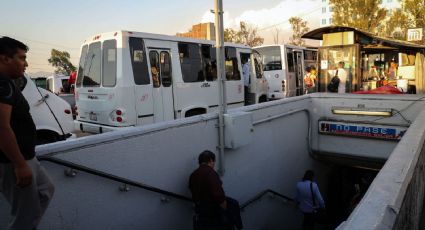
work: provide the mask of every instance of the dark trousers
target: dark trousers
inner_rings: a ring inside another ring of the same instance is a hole
[[[201,205],[197,205],[196,209],[196,213],[193,220],[194,230],[232,230],[237,229],[239,230],[243,228],[240,212],[240,207],[238,201],[232,198],[226,197],[227,207],[226,211],[218,207],[206,207]]]
[[[240,206],[237,200],[233,199],[229,197],[226,197],[227,204],[227,208],[225,212],[225,215],[228,220],[229,224],[230,225],[235,227],[239,230],[243,228],[242,219],[241,220],[240,210]]]
[[[314,230],[315,221],[314,216],[314,214],[312,213],[304,213],[303,230]]]

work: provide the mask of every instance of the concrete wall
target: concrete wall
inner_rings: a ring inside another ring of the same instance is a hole
[[[424,168],[425,161],[424,156],[425,124],[425,110],[422,110],[408,130],[403,138],[396,147],[388,160],[373,182],[365,196],[346,222],[337,229],[421,229],[419,225],[423,207],[425,183]]]
[[[189,174],[197,167],[197,157],[200,152],[208,148],[217,154],[218,137],[217,116],[214,114],[134,128],[82,138],[64,143],[59,143],[42,146],[36,151],[39,156],[46,155],[138,182],[190,197],[190,193],[187,187]],[[64,176],[65,167],[51,163],[42,162],[56,184],[56,193],[39,229],[136,229],[191,229],[192,206],[190,202],[182,201],[130,186],[130,192],[119,192],[120,183],[78,171],[75,177]],[[226,194],[244,203],[266,189],[271,189],[290,197],[295,197],[295,185],[306,169],[313,169],[318,172],[319,182],[326,183],[325,178],[321,172],[326,173],[326,167],[312,159],[309,155],[307,147],[308,133],[308,112],[300,112],[256,124],[253,131],[253,142],[238,149],[227,149],[225,153],[225,173],[222,179]],[[285,228],[296,229],[300,227],[302,217],[294,205],[276,197],[267,195],[247,208],[242,214],[246,229],[280,229]],[[305,109],[312,100],[308,97],[301,98],[242,108],[253,113],[254,122],[276,115],[294,110]],[[6,216],[7,206],[0,202],[0,216]],[[6,225],[3,218],[2,228]]]
[[[376,149],[383,156],[396,147],[394,143],[346,137],[321,136],[317,132],[317,119],[330,118],[354,121],[370,121],[375,118],[360,116],[339,117],[330,113],[331,105],[343,105],[350,106],[361,104],[378,107],[391,107],[403,112],[405,118],[414,120],[423,102],[417,103],[418,97],[408,97],[380,96],[378,101],[377,96],[313,94],[244,107],[237,110],[252,112],[254,123],[252,143],[237,149],[226,149],[224,163],[225,173],[222,179],[226,194],[244,203],[265,189],[271,189],[290,197],[295,197],[295,185],[302,177],[306,169],[312,169],[316,172],[319,184],[326,199],[327,174],[331,166],[314,160],[309,153],[309,123],[312,137],[312,146],[315,154],[340,152],[357,156],[360,152],[375,153],[368,148]],[[36,152],[40,156],[48,156],[152,186],[189,197],[190,193],[187,187],[189,174],[197,167],[197,157],[200,152],[207,149],[217,153],[218,137],[217,114],[211,114],[190,118],[117,131],[39,147]],[[129,192],[123,192],[118,189],[122,184],[83,172],[77,172],[76,177],[68,177],[64,173],[67,168],[53,163],[41,162],[53,179],[56,186],[56,193],[39,229],[191,229],[192,206],[190,202],[179,200],[131,186]],[[301,229],[302,216],[294,205],[274,196],[267,195],[245,209],[242,215],[246,229]],[[9,207],[0,198],[0,216],[6,217]],[[381,122],[402,124],[403,120],[395,116]],[[5,228],[7,218],[0,218],[0,229]],[[422,123],[414,123],[423,131]],[[404,146],[404,139],[396,148]]]

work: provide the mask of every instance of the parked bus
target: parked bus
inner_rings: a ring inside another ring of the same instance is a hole
[[[272,100],[301,95],[305,93],[305,88],[303,80],[306,66],[314,66],[317,70],[317,49],[297,46],[285,44],[286,45],[270,45],[255,47],[253,48],[260,53],[263,63],[265,77],[268,82],[269,89],[268,92],[268,99]]]
[[[113,130],[123,127],[143,125],[212,112],[218,109],[218,90],[216,56],[216,51],[213,41],[186,38],[138,32],[120,31],[96,35],[86,40],[82,46],[76,85],[76,103],[78,110],[76,124],[81,131],[99,133]],[[250,81],[254,83],[251,87],[252,103],[266,101],[267,87],[261,71],[259,54],[255,54],[250,47],[236,44],[225,43],[225,66],[227,101],[229,108],[244,106],[244,88],[241,63],[241,57],[249,55],[251,65]]]

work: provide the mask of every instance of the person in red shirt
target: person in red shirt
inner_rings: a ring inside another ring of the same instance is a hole
[[[72,71],[70,74],[70,76],[68,80],[68,85],[70,88],[70,92],[73,93],[74,93],[75,87],[76,78],[77,74],[76,76],[77,72],[76,71]]]

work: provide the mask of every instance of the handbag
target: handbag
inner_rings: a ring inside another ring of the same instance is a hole
[[[313,191],[312,185],[313,185],[311,181],[310,184],[310,189],[312,197],[313,205],[313,213],[314,221],[321,224],[326,224],[327,222],[327,218],[326,209],[322,208],[318,206],[316,206],[315,197]]]
[[[338,88],[340,81],[339,77],[338,76],[338,70],[336,70],[336,73],[334,77],[333,76],[330,82],[327,87],[328,91],[333,92],[338,92]]]

